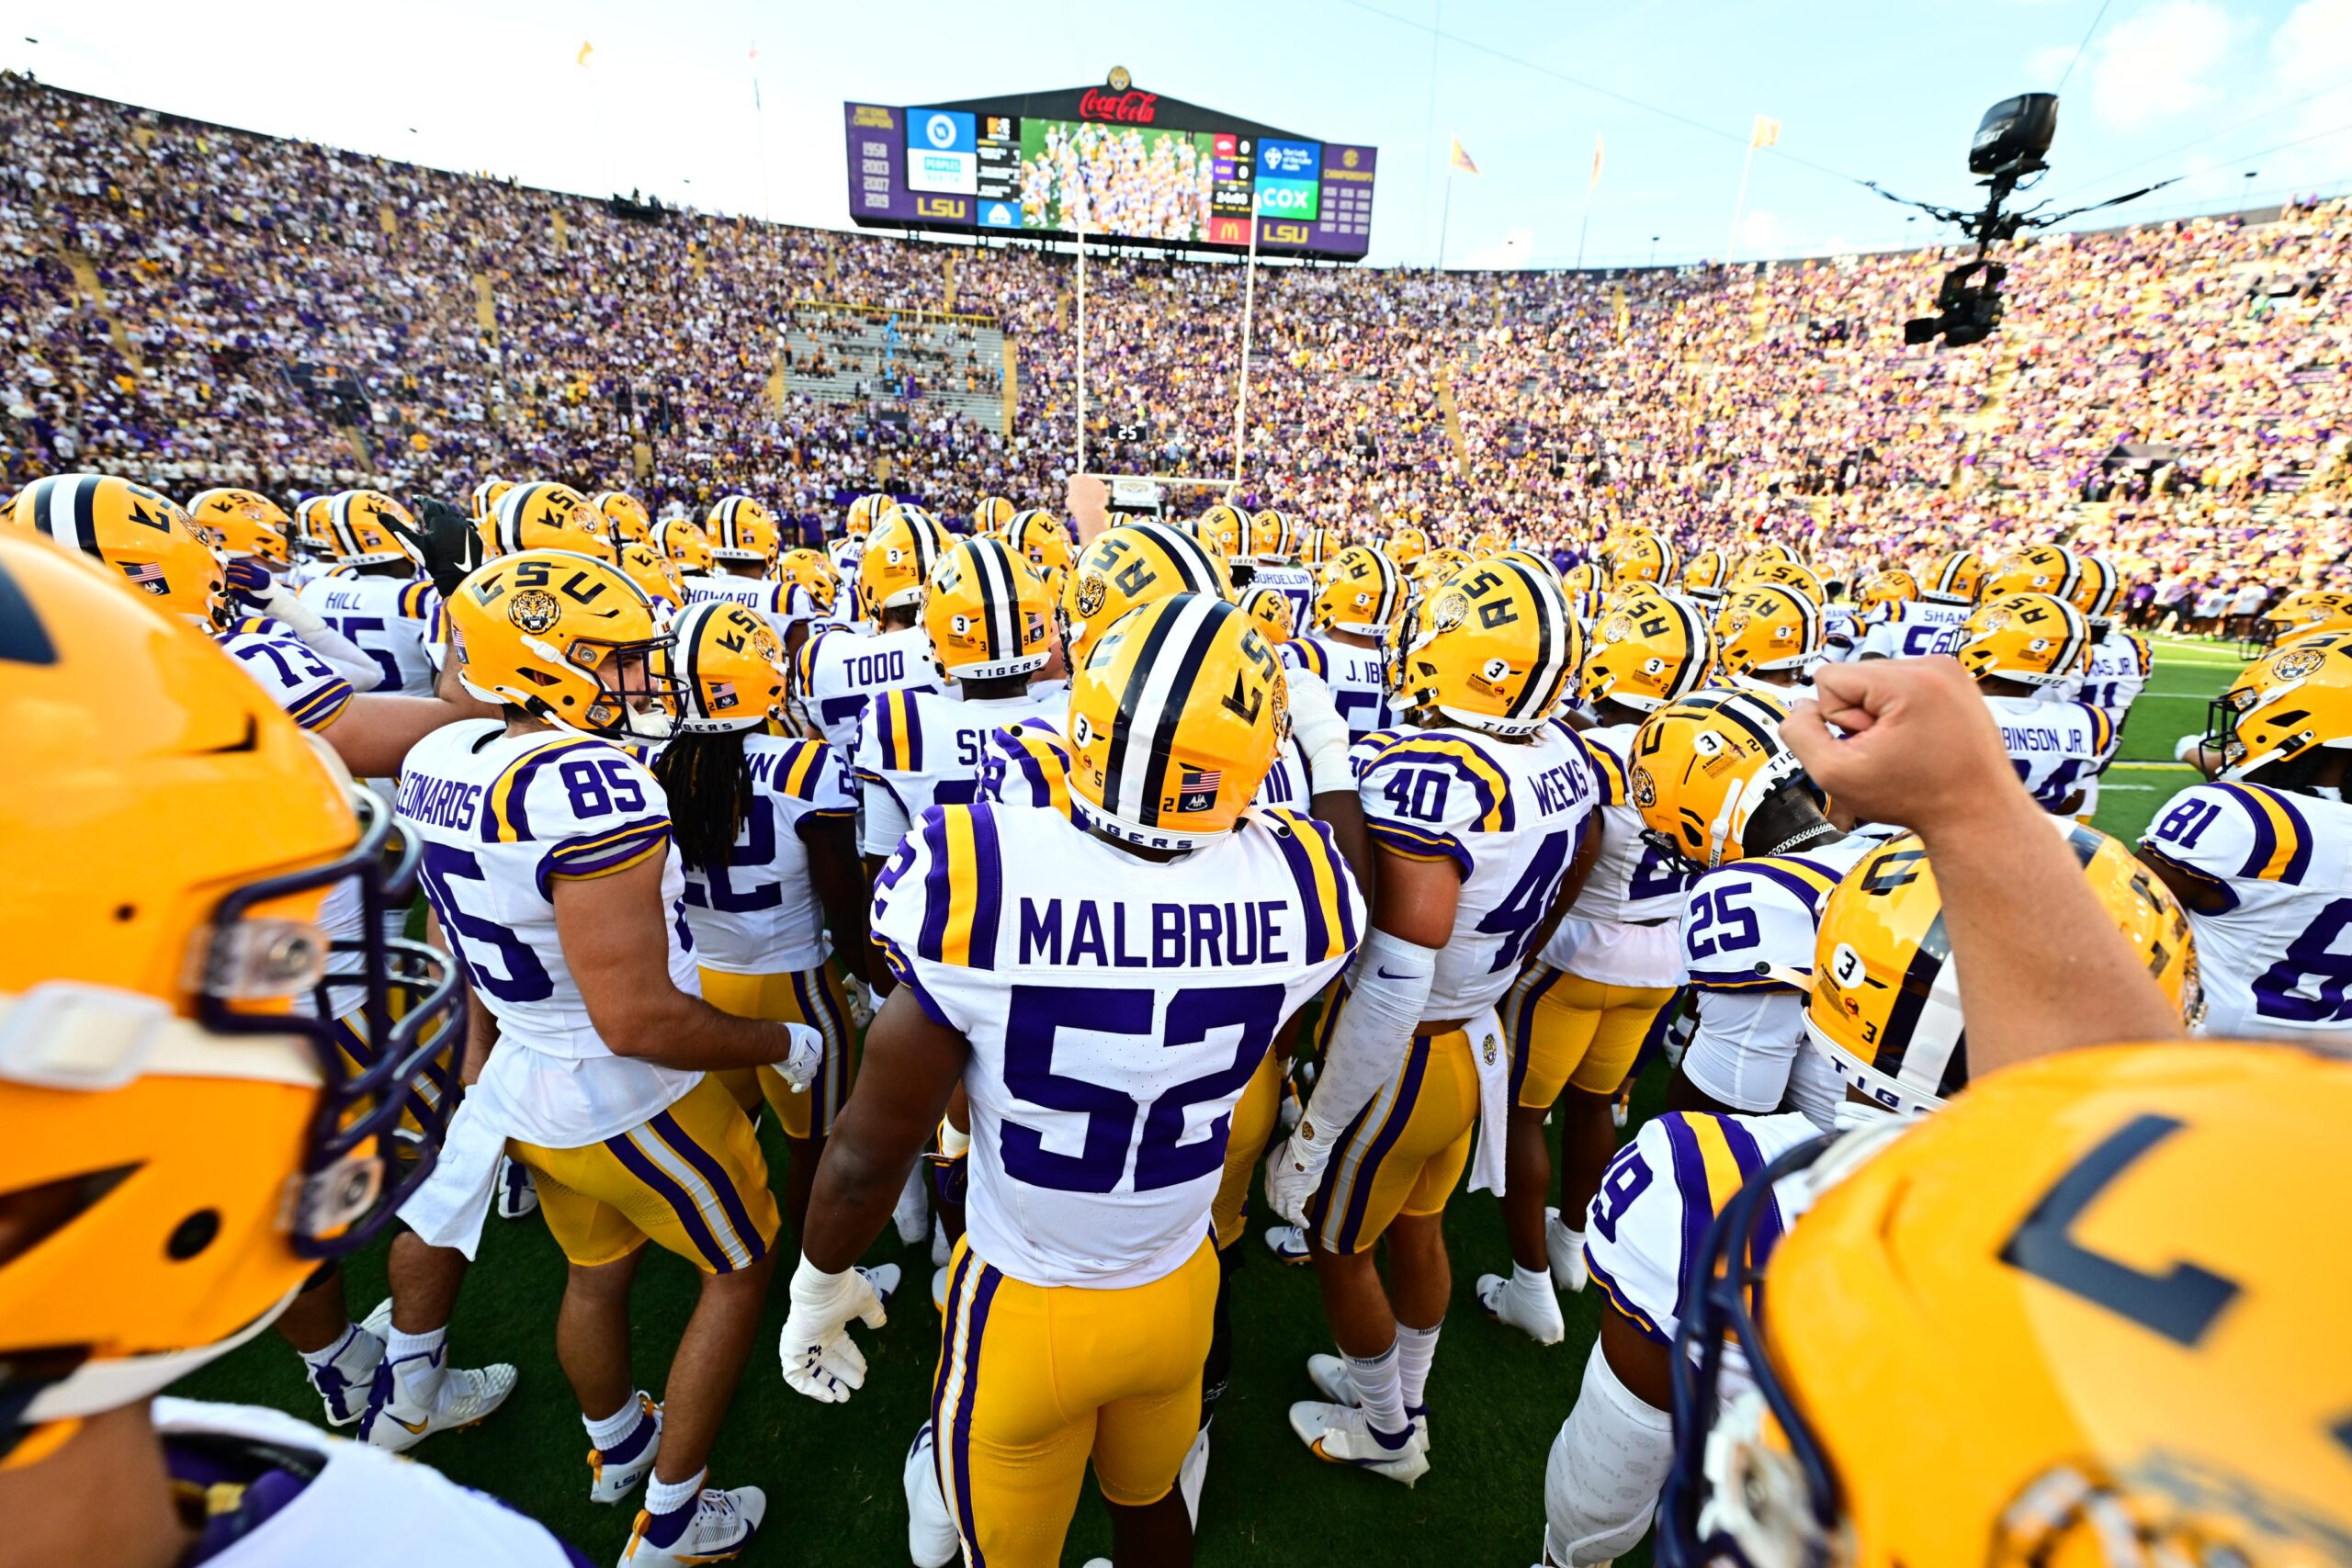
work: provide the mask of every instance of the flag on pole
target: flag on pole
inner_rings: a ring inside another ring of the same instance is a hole
[[[587,65],[594,48],[594,43],[583,41],[575,59],[575,64],[583,67]]]
[[[1479,171],[1456,137],[1452,142],[1450,161],[1451,167],[1476,176]]]
[[[1604,157],[1603,137],[1597,131],[1594,152],[1589,182],[1589,189],[1596,187],[1602,172]]]
[[[1755,118],[1751,139],[1751,149],[1776,146],[1781,130],[1781,121],[1758,114]]]

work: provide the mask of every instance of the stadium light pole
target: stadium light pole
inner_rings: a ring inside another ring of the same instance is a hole
[[[1076,225],[1077,265],[1077,300],[1076,312],[1077,333],[1077,470],[1080,475],[1087,473],[1086,454],[1086,272],[1085,222],[1082,213]]]
[[[1250,246],[1245,265],[1245,293],[1235,424],[1235,444],[1232,479],[1236,491],[1241,482],[1245,452],[1246,412],[1249,391],[1254,301],[1254,277],[1261,222],[1261,200],[1253,182]]]

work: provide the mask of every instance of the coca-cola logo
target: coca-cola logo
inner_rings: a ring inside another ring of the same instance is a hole
[[[1089,88],[1082,95],[1079,107],[1080,118],[1087,119],[1148,125],[1155,122],[1158,94],[1134,90],[1114,95]]]

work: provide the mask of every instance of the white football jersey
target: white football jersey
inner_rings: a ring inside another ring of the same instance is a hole
[[[1182,1265],[1207,1236],[1235,1105],[1285,1021],[1346,964],[1363,925],[1363,901],[1326,827],[1291,813],[1252,813],[1232,832],[1166,863],[1134,857],[1049,810],[983,805],[927,811],[877,880],[873,932],[893,971],[932,1019],[966,1036],[972,1140],[966,1223],[973,1252],[1012,1277],[1034,1284],[1114,1288],[1152,1282]]]
[[[1315,572],[1307,567],[1292,565],[1261,565],[1255,568],[1250,585],[1272,588],[1282,593],[1291,609],[1291,623],[1295,636],[1311,625],[1313,603],[1317,588]]]
[[[2146,684],[2153,666],[2152,651],[2144,638],[2118,626],[2112,627],[2094,644],[2089,670],[2080,688],[2079,699],[2100,709],[2119,733],[2131,706]]]
[[[739,603],[766,621],[782,640],[792,626],[809,617],[812,608],[803,589],[768,579],[741,578],[721,573],[682,576],[686,605],[711,601]]]
[[[1630,802],[1626,782],[1627,754],[1640,726],[1628,724],[1581,730],[1580,736],[1601,786],[1598,822],[1600,844],[1586,882],[1540,956],[1544,964],[1608,983],[1631,986],[1671,986],[1679,983],[1682,968],[1676,930],[1694,874],[1679,856],[1645,840],[1641,814]]]
[[[299,599],[382,668],[383,679],[375,691],[393,694],[432,695],[443,656],[440,636],[441,594],[430,578],[368,575],[350,568],[339,568],[303,585]]]
[[[1066,694],[1028,691],[1016,697],[973,701],[933,690],[886,691],[869,703],[857,725],[849,763],[858,778],[864,807],[860,846],[867,855],[890,856],[915,821],[932,806],[970,805],[978,796],[991,734],[999,728],[1035,720],[1054,724],[1069,710]]]
[[[2104,711],[2082,703],[1986,694],[1984,699],[2001,730],[2006,749],[2020,781],[2044,810],[2055,812],[2088,784],[2105,758],[2115,731]]]
[[[1956,645],[1958,629],[1972,612],[1972,606],[1917,601],[1899,604],[1889,615],[1867,627],[1855,657],[1912,658],[1949,651]]]
[[[1409,731],[1374,755],[1358,777],[1360,800],[1371,837],[1387,850],[1416,858],[1451,860],[1463,880],[1452,935],[1438,959],[1424,1018],[1472,1018],[1498,1002],[1516,978],[1529,943],[1547,913],[1600,798],[1600,782],[1579,738],[1559,726],[1548,725],[1522,742],[1512,742],[1454,726]]]
[[[856,801],[840,755],[823,741],[754,732],[743,738],[754,797],[725,864],[683,870],[685,916],[694,936],[694,959],[700,967],[729,974],[775,975],[805,971],[821,964],[831,950],[825,936],[824,916],[810,876],[804,834],[827,818],[846,821],[855,816]]]
[[[288,632],[238,631],[215,638],[222,648],[302,728],[322,730],[341,716],[356,694],[346,680],[316,653]]]
[[[428,1466],[334,1436],[273,1409],[164,1398],[154,1400],[152,1415],[170,1474],[188,1485],[208,1489],[216,1477],[215,1453],[229,1456],[242,1468],[254,1465],[274,1449],[294,1461],[287,1471],[315,1471],[299,1491],[203,1560],[203,1568],[309,1568],[331,1562],[340,1568],[411,1568],[414,1564],[499,1564],[503,1568],[579,1568],[588,1561],[531,1518],[497,1499],[451,1481]]]
[[[2199,1032],[2222,1037],[2299,1037],[2352,1027],[2352,805],[2247,784],[2210,782],[2183,789],[2162,807],[2141,840],[2143,848],[2188,872],[2190,880],[2219,894],[2227,906],[2217,913],[2188,912],[2207,1010]]]
[[[1823,660],[1828,662],[1840,662],[1852,660],[1858,655],[1864,631],[1857,612],[1849,604],[1829,604],[1821,610],[1824,647]]]
[[[797,671],[801,702],[809,719],[817,724],[824,739],[844,756],[854,755],[859,724],[871,699],[885,692],[898,690],[940,691],[941,682],[927,634],[919,627],[865,635],[846,626],[821,626],[801,646]]]
[[[1253,806],[1281,807],[1311,815],[1313,792],[1311,774],[1295,737],[1285,736],[1280,742],[1269,770],[1253,798]]]
[[[1387,689],[1385,657],[1379,649],[1361,648],[1316,637],[1295,636],[1278,648],[1285,662],[1321,677],[1332,691],[1335,708],[1357,741],[1375,731],[1387,729],[1396,722]]]
[[[1585,1256],[1590,1279],[1645,1337],[1670,1348],[1678,1331],[1681,1303],[1714,1281],[1704,1267],[1704,1238],[1713,1220],[1748,1180],[1781,1154],[1821,1134],[1809,1119],[1795,1113],[1756,1116],[1673,1111],[1645,1121],[1611,1161],[1587,1213]],[[1788,1228],[1811,1200],[1810,1185],[1801,1171],[1774,1183],[1769,1210],[1756,1229],[1750,1265],[1760,1271]],[[1726,1397],[1747,1386],[1745,1364],[1736,1345],[1727,1351],[1725,1371],[1736,1377],[1722,1388]]]

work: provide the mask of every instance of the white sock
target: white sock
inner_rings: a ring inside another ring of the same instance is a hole
[[[1442,1323],[1423,1329],[1399,1325],[1397,1332],[1397,1348],[1402,1399],[1407,1410],[1418,1412],[1426,1408],[1426,1388]]]
[[[386,1337],[386,1355],[388,1359],[398,1361],[413,1357],[429,1357],[445,1348],[447,1329],[444,1326],[419,1334],[406,1334],[395,1327],[390,1328]]]
[[[1378,1357],[1368,1359],[1349,1356],[1343,1358],[1373,1432],[1385,1440],[1410,1431],[1410,1423],[1405,1413],[1399,1365],[1403,1336],[1410,1331],[1400,1328],[1397,1341]]]
[[[1513,1262],[1511,1286],[1515,1290],[1532,1294],[1541,1292],[1547,1295],[1555,1293],[1548,1267],[1537,1269],[1529,1269]]]
[[[672,1514],[694,1503],[703,1489],[707,1472],[707,1467],[684,1482],[666,1483],[656,1478],[649,1478],[645,1494],[646,1509],[657,1515]]]
[[[299,1352],[302,1359],[311,1369],[322,1369],[332,1364],[349,1348],[364,1332],[356,1325],[347,1325],[345,1333],[327,1347],[319,1350]]]
[[[446,1373],[446,1358],[441,1353],[446,1346],[447,1325],[421,1334],[405,1334],[394,1327],[387,1329],[385,1360],[392,1370],[396,1391],[403,1397],[426,1405],[435,1405]]]
[[[583,1415],[582,1422],[593,1446],[601,1451],[610,1451],[630,1436],[644,1417],[642,1404],[633,1393],[614,1415],[601,1420],[592,1419]]]

